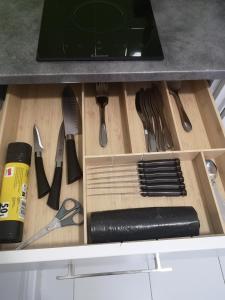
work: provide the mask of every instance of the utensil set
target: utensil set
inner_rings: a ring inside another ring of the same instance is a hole
[[[120,167],[113,167],[109,169],[103,169],[100,171],[93,170],[93,172],[87,171],[87,187],[90,195],[112,194],[119,193],[124,194],[139,193],[143,196],[153,197],[158,196],[185,196],[187,193],[185,187],[183,175],[182,173],[179,159],[168,159],[166,160],[144,161],[139,161],[136,166],[129,166],[125,169]]]
[[[137,112],[143,124],[146,146],[146,150],[149,152],[164,151],[173,149],[173,142],[172,138],[165,116],[164,117],[163,100],[161,94],[156,85],[151,88],[141,89],[136,93],[135,104]]]
[[[136,93],[135,102],[136,110],[143,124],[146,146],[146,150],[149,152],[172,150],[174,147],[172,137],[164,112],[164,102],[160,91],[157,85],[153,85],[151,88],[141,89]],[[100,124],[99,127],[99,145],[102,147],[106,147],[108,142],[107,131],[105,117],[105,108],[108,104],[108,83],[96,83],[96,102],[99,107]],[[190,132],[192,129],[192,125],[186,113],[178,93],[181,88],[181,82],[168,82],[169,92],[174,98],[178,109],[182,125],[186,132]]]

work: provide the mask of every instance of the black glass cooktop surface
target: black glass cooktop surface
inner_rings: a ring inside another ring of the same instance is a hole
[[[163,59],[163,54],[150,1],[148,0],[64,0],[45,0],[38,49],[37,60],[42,61],[86,60],[159,60]]]

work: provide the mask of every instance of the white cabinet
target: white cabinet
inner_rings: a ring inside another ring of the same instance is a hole
[[[74,284],[72,280],[59,281],[55,278],[60,272],[65,272],[65,268],[48,268],[40,270],[28,270],[20,272],[18,271],[0,272],[0,300],[6,300],[10,299],[17,300],[50,300],[48,299],[60,300],[64,299],[69,300],[73,300]]]
[[[75,279],[74,300],[86,300],[84,299],[102,300],[106,299],[111,300],[117,299],[132,300],[140,299],[145,300],[151,300],[151,287],[149,274],[129,274],[98,277]],[[110,258],[80,261],[75,266],[75,274],[89,274],[98,273],[123,271],[148,269],[149,265],[146,255],[138,256],[129,256]],[[154,268],[154,264],[150,267]]]
[[[221,256],[220,258],[219,256],[219,261],[222,272],[224,282],[225,284],[225,256]]]
[[[50,263],[21,265],[22,272],[16,271],[19,265],[15,265],[13,270],[12,266],[5,266],[0,271],[0,278],[1,300],[9,299],[22,300],[44,300],[53,299],[84,300],[89,299],[96,300],[113,299],[134,300],[138,299],[145,300],[190,300],[211,300],[216,296],[216,300],[221,300],[225,299],[225,284],[222,269],[225,267],[224,262],[224,257],[208,256],[203,251],[195,253],[190,252],[182,257],[175,253],[171,255],[163,255],[160,261],[163,268],[172,268],[172,271],[166,272],[155,272],[155,261],[153,255],[132,255],[113,257],[105,257],[92,259],[68,260]],[[67,265],[73,264],[72,275],[85,277],[76,279],[72,277],[62,280],[58,280],[58,277],[67,275],[68,271]],[[136,274],[128,274],[118,275],[118,272],[124,271],[128,272],[136,270]],[[150,273],[141,273],[143,271],[150,270]],[[106,272],[115,274],[106,276]]]
[[[217,257],[209,257],[205,258],[198,257],[198,258],[163,260],[163,264],[172,267],[173,271],[169,273],[150,273],[153,299],[156,300],[195,300],[209,300],[214,299],[221,300],[225,299],[225,286],[219,262]]]

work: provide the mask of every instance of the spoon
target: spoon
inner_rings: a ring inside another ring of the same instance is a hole
[[[170,82],[168,82],[169,92],[174,98],[178,109],[181,121],[183,128],[186,132],[190,132],[192,129],[192,125],[186,113],[180,98],[179,96],[179,92],[181,88],[181,84],[180,82],[172,81]]]
[[[217,167],[215,163],[211,160],[206,160],[206,166],[208,171],[209,177],[211,181],[214,192],[216,197],[217,203],[219,207],[223,219],[225,222],[225,200],[219,191],[216,183],[217,171]]]

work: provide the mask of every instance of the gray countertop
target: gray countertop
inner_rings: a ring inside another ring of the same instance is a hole
[[[0,0],[0,84],[44,83],[79,82],[112,81],[133,81],[191,79],[208,79],[225,78],[225,0],[152,0],[152,4],[165,58],[163,61],[122,62],[54,62],[49,63],[36,61],[36,55],[42,12],[44,0]]]

